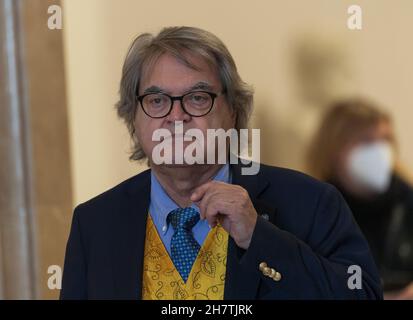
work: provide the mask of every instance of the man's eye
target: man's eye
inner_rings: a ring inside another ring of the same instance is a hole
[[[209,96],[206,94],[201,93],[197,94],[194,94],[190,96],[190,101],[194,103],[201,104],[205,103],[209,100]]]
[[[148,99],[148,103],[153,106],[158,106],[162,105],[166,102],[166,98],[161,96],[153,96],[155,97],[151,97]]]
[[[208,99],[203,95],[196,95],[192,98],[194,98],[194,100],[199,101],[204,101]]]

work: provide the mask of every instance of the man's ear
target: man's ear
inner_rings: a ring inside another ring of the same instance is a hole
[[[138,137],[137,130],[135,124],[134,124],[132,133],[131,137],[132,135],[132,139],[135,144],[140,144]]]
[[[231,108],[231,118],[232,124],[234,128],[236,127],[237,119],[237,114],[233,108]]]
[[[237,115],[236,117],[237,113],[236,114],[235,109],[229,104],[227,100],[225,100],[227,108],[229,111],[229,113],[231,121],[231,125],[234,127],[235,127],[236,121]]]
[[[133,126],[133,130],[132,128],[131,136],[134,141],[137,141],[136,132],[136,128],[134,124]]]

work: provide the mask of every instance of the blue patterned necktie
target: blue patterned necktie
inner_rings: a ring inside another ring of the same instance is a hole
[[[185,208],[179,208],[174,210],[169,213],[167,218],[174,230],[174,233],[171,240],[171,258],[176,268],[185,282],[186,282],[198,253],[200,246],[195,239],[192,232],[192,228],[200,219],[199,213],[194,209],[190,207]]]

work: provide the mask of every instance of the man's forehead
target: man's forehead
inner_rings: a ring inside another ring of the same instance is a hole
[[[140,92],[147,91],[163,91],[176,89],[179,90],[192,90],[190,89],[209,90],[216,89],[219,85],[219,78],[216,68],[207,63],[203,58],[188,54],[185,55],[185,61],[178,58],[170,54],[163,54],[155,60],[148,64],[142,74],[142,79],[140,87]]]
[[[205,81],[200,81],[183,89],[184,92],[190,92],[188,91],[198,90],[211,91],[216,89],[215,86]],[[158,85],[151,85],[151,86],[144,88],[143,89],[143,94],[148,93],[159,92],[163,92],[168,93],[169,89]]]
[[[167,52],[160,55],[153,60],[153,65],[156,66],[163,64],[173,65],[176,64],[181,65],[186,67],[200,72],[205,71],[210,71],[212,66],[208,62],[206,58],[198,54],[193,53],[188,51],[183,51],[185,52],[180,52],[175,55]]]

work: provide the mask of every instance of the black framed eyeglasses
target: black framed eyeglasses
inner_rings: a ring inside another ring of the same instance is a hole
[[[207,115],[213,108],[215,99],[219,94],[206,91],[193,91],[180,96],[171,96],[165,93],[148,93],[137,97],[144,112],[151,118],[163,118],[170,114],[172,110],[174,101],[179,100],[183,111],[193,117],[201,117]]]

